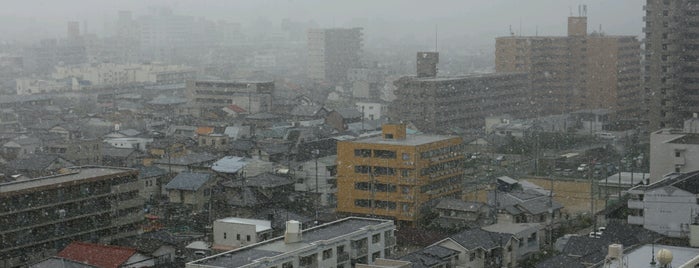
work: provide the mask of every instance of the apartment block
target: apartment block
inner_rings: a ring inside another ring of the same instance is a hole
[[[640,42],[633,36],[610,36],[597,31],[587,35],[587,17],[580,16],[568,18],[568,36],[509,36],[496,38],[496,72],[524,72],[530,75],[532,85],[529,97],[537,115],[559,114],[582,109],[609,109],[615,111],[620,120],[637,120],[639,116],[645,115],[642,104],[644,100],[641,87]]]
[[[307,65],[307,74],[309,78],[316,81],[333,84],[348,81],[348,71],[353,68],[357,68],[361,67],[360,61],[361,57],[363,42],[363,37],[362,28],[332,28],[328,29],[310,29],[307,33],[308,40],[307,41],[308,50]]]
[[[401,224],[413,225],[419,217],[420,210],[424,205],[442,197],[459,197],[464,173],[460,165],[464,157],[462,139],[454,136],[422,135],[406,135],[405,124],[384,124],[381,136],[349,141],[338,141],[337,178],[338,189],[337,194],[337,212],[355,215],[369,215],[395,219]]]
[[[413,123],[421,131],[429,133],[452,133],[462,131],[466,129],[483,129],[485,118],[492,115],[509,114],[522,115],[530,111],[526,93],[530,91],[530,81],[527,73],[503,73],[477,74],[462,76],[439,77],[431,75],[437,73],[436,66],[435,52],[419,52],[418,56],[418,75],[402,77],[393,83],[397,88],[394,93],[397,97],[389,107],[388,111],[390,119]]]
[[[690,117],[693,112],[699,112],[699,68],[699,44],[699,3],[691,0],[647,0],[644,7],[645,13],[644,20],[646,25],[643,29],[645,33],[645,89],[648,93],[649,105],[650,130],[655,130],[667,127],[681,127],[683,120]]]
[[[694,171],[687,173],[676,173],[660,180],[647,185],[639,185],[629,190],[629,199],[627,204],[629,213],[627,220],[628,224],[635,225],[640,225],[647,229],[669,237],[688,237],[690,232],[690,225],[695,224],[699,209],[697,202],[699,195],[699,184],[697,184],[699,177],[699,171]]]
[[[392,221],[376,219],[350,217],[304,230],[301,229],[301,223],[294,221],[287,221],[285,235],[279,237],[194,261],[186,264],[186,268],[211,268],[222,267],[259,268],[324,267],[337,267],[348,268],[363,264],[373,264],[378,260],[392,255],[395,246],[394,225]]]
[[[23,180],[0,184],[0,267],[17,267],[41,260],[56,253],[71,242],[75,240],[107,243],[115,239],[136,235],[143,218],[143,207],[144,201],[139,195],[138,170],[104,167],[75,167],[60,175]]]
[[[195,116],[206,116],[207,113],[221,113],[221,109],[229,106],[233,104],[244,109],[251,114],[271,111],[273,101],[272,96],[275,86],[273,81],[187,81],[187,98],[194,107],[195,112]]]

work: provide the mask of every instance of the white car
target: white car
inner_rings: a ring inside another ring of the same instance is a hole
[[[586,164],[580,164],[580,165],[577,169],[577,171],[582,172],[587,171],[588,169],[588,165]]]

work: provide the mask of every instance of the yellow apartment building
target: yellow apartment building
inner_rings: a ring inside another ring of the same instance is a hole
[[[381,136],[361,139],[353,141],[342,141],[338,143],[338,173],[337,177],[338,187],[338,212],[356,215],[369,215],[394,219],[400,224],[412,225],[419,217],[420,209],[431,200],[447,196],[455,196],[460,197],[464,172],[461,166],[464,156],[462,138],[455,136],[423,135],[406,135],[406,127],[402,124],[384,124]]]

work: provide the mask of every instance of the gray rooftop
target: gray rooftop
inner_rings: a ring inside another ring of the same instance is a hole
[[[659,250],[664,249],[669,250],[672,254],[673,257],[669,267],[679,267],[684,264],[685,264],[695,257],[699,256],[699,249],[686,247],[678,247],[662,245],[656,245],[654,246],[647,244],[625,254],[627,263],[627,266],[621,266],[617,260],[612,261],[609,267],[614,268],[629,267],[640,268],[649,267],[647,268],[660,267],[659,264],[654,266],[650,265],[650,257],[653,253],[653,251],[657,254]]]
[[[303,241],[295,243],[285,243],[283,236],[245,247],[223,253],[188,263],[198,265],[205,265],[213,267],[238,267],[250,264],[264,257],[271,257],[287,253],[299,251],[312,245],[312,243],[323,240],[330,240],[345,235],[350,235],[367,227],[380,224],[391,223],[391,221],[365,218],[349,217],[305,230],[303,230]]]
[[[385,139],[381,136],[365,138],[352,141],[354,143],[379,144],[397,145],[408,146],[415,146],[427,144],[436,142],[452,138],[459,138],[456,136],[430,135],[412,135],[408,134],[405,139]]]
[[[110,167],[80,167],[72,169],[73,173],[44,177],[0,184],[0,193],[6,193],[38,187],[43,187],[88,179],[97,177],[115,175],[126,175],[131,172],[135,172],[134,169]]]
[[[182,190],[195,191],[202,187],[205,183],[209,181],[210,177],[210,174],[198,173],[193,173],[183,172],[174,177],[165,187],[165,189],[171,189]]]
[[[236,173],[249,163],[242,157],[230,156],[226,156],[213,163],[211,169],[217,172],[228,173]]]
[[[506,234],[502,233],[492,232],[480,229],[470,229],[448,237],[465,248],[469,250],[480,248],[487,250],[500,247],[507,244],[507,242],[514,237],[510,234]]]

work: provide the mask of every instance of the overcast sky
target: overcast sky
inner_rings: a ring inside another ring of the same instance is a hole
[[[382,35],[412,35],[418,38],[434,35],[434,29],[437,24],[441,36],[460,35],[489,40],[496,36],[507,35],[510,24],[515,32],[519,32],[520,26],[524,35],[534,35],[537,28],[539,35],[564,35],[566,18],[572,12],[577,15],[577,6],[585,3],[588,7],[589,31],[598,29],[600,24],[606,33],[640,35],[643,15],[641,0],[596,0],[582,1],[558,0],[364,0],[169,0],[0,0],[3,7],[0,11],[0,38],[15,39],[25,35],[33,38],[50,37],[61,37],[65,35],[65,22],[70,20],[87,21],[90,32],[102,33],[105,24],[115,19],[118,10],[132,10],[136,16],[146,14],[148,6],[171,6],[176,14],[204,17],[215,20],[222,19],[239,22],[245,27],[262,18],[277,26],[282,18],[289,18],[299,21],[314,21],[323,27],[365,26],[369,39]]]

